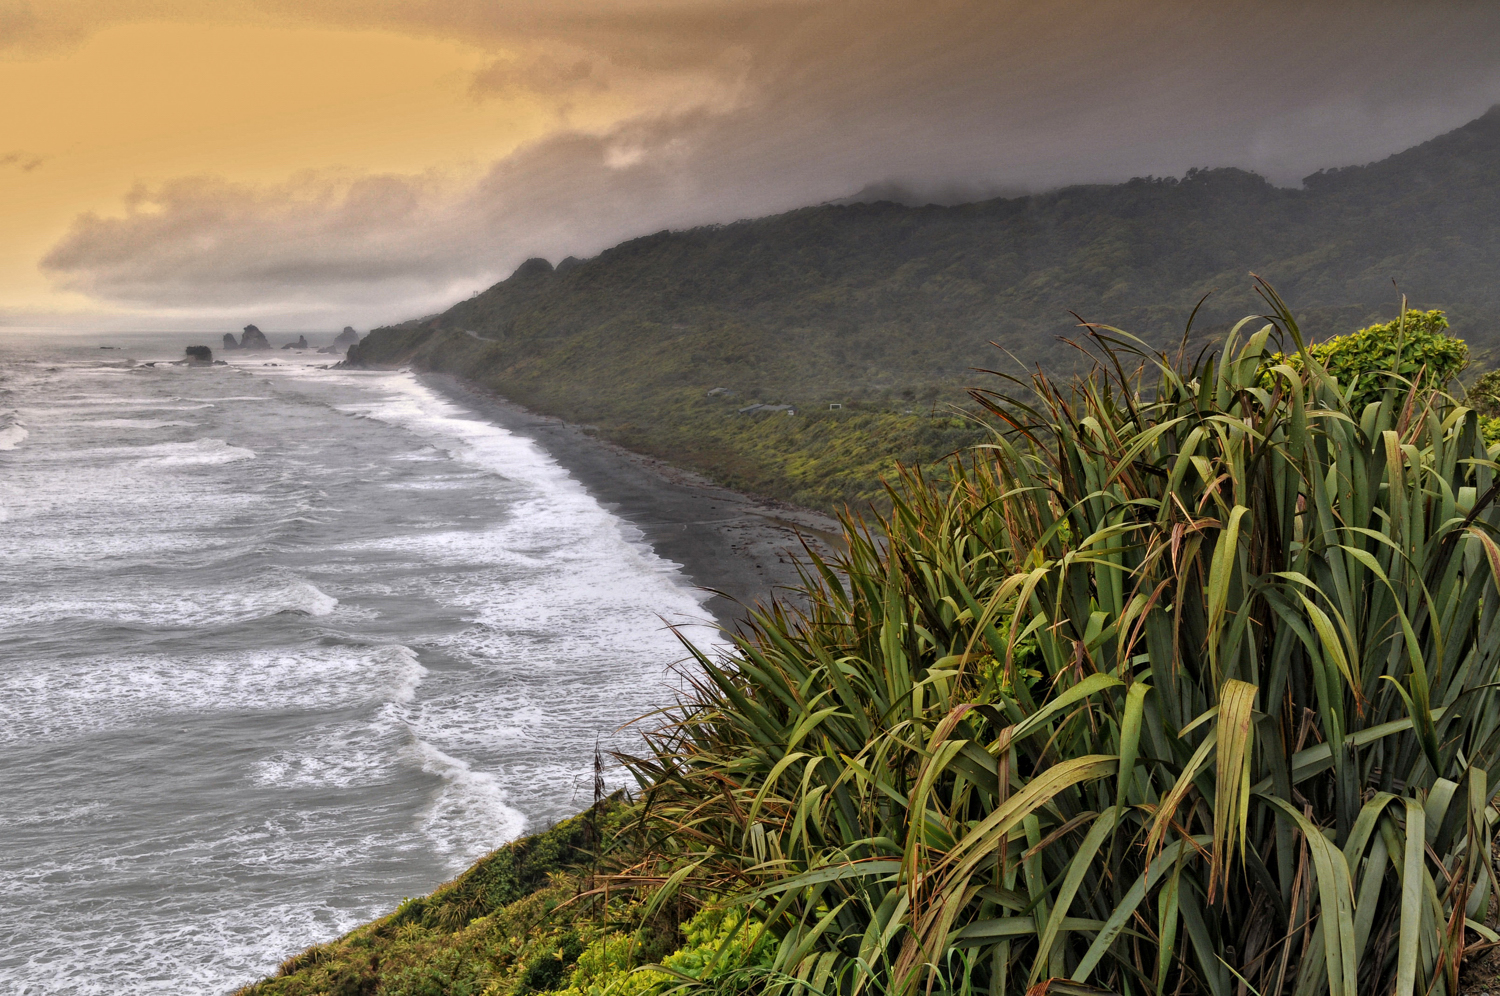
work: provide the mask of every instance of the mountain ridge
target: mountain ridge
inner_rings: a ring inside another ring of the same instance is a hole
[[[431,318],[376,330],[350,353],[354,364],[407,364],[462,375],[538,411],[593,425],[616,442],[685,463],[724,481],[822,505],[875,493],[866,460],[861,484],[811,496],[776,447],[815,445],[723,428],[726,404],[703,396],[718,386],[745,400],[791,404],[803,419],[836,404],[841,412],[920,417],[938,405],[962,402],[979,369],[1011,363],[992,342],[1026,365],[1067,366],[1069,354],[1056,340],[1077,333],[1077,316],[1127,329],[1157,343],[1176,342],[1196,303],[1206,297],[1196,328],[1208,335],[1261,308],[1248,274],[1264,275],[1292,303],[1311,338],[1322,338],[1394,316],[1404,292],[1414,307],[1447,309],[1454,330],[1487,359],[1500,344],[1500,118],[1499,105],[1464,126],[1377,162],[1311,173],[1301,188],[1282,188],[1235,166],[1193,170],[1180,178],[1145,177],[957,205],[827,204],[726,224],[644,235],[562,268],[534,259],[489,289]],[[882,425],[885,469],[897,455],[924,462],[956,437],[946,429],[927,443],[897,425]]]

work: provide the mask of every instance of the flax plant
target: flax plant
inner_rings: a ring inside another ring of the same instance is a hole
[[[1500,772],[1499,478],[1475,416],[1423,376],[1392,368],[1376,401],[1363,407],[1309,352],[1290,310],[1263,284],[1270,316],[1241,322],[1213,354],[1167,357],[1117,329],[1090,326],[1093,372],[1063,383],[1043,375],[980,397],[994,422],[993,440],[961,463],[940,490],[909,471],[889,515],[868,526],[846,521],[848,552],[832,563],[810,558],[805,611],[773,606],[753,616],[727,660],[698,655],[696,691],[632,764],[645,789],[646,814],[676,866],[668,885],[701,888],[752,910],[779,945],[764,987],[777,991],[1112,992],[1124,994],[1454,994],[1464,954],[1500,940],[1486,925],[1496,881],[1490,853]]]

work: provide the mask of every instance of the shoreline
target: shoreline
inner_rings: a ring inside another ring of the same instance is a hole
[[[697,474],[605,441],[560,418],[538,414],[452,374],[418,373],[419,381],[492,423],[533,440],[608,510],[640,530],[657,555],[678,565],[692,585],[711,594],[702,606],[724,627],[731,630],[747,610],[775,595],[786,598],[799,580],[794,560],[802,555],[803,539],[824,555],[832,551],[841,532],[838,522],[827,515],[781,502],[747,495],[713,483]]]

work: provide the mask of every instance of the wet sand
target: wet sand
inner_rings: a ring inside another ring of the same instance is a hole
[[[832,517],[784,503],[742,494],[660,460],[638,454],[591,435],[582,428],[550,416],[539,415],[449,374],[420,374],[423,382],[495,424],[534,439],[606,508],[638,527],[659,555],[680,565],[695,585],[715,593],[705,606],[722,624],[730,628],[746,609],[775,595],[788,596],[787,588],[799,583],[794,558],[802,554],[803,538],[824,554],[838,541],[839,525]]]

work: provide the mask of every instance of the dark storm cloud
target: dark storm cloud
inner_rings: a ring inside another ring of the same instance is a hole
[[[342,192],[312,181],[265,191],[192,180],[151,192],[120,218],[82,217],[43,264],[67,286],[99,297],[151,306],[358,298],[393,319],[421,310],[449,287],[496,278],[529,255],[589,254],[629,236],[667,227],[728,220],[838,198],[873,185],[895,185],[915,199],[1182,172],[1192,166],[1239,165],[1288,184],[1321,167],[1371,161],[1462,124],[1500,100],[1500,5],[1475,3],[1172,4],[912,2],[889,2],[619,7],[565,3],[420,5],[375,2],[359,16],[411,30],[520,39],[534,62],[497,61],[472,83],[478,93],[519,85],[565,97],[576,86],[632,86],[656,72],[696,80],[700,101],[626,122],[603,136],[561,132],[495,164],[483,181],[459,195],[441,195],[417,180],[371,179]],[[322,18],[353,18],[354,8],[322,4]]]

